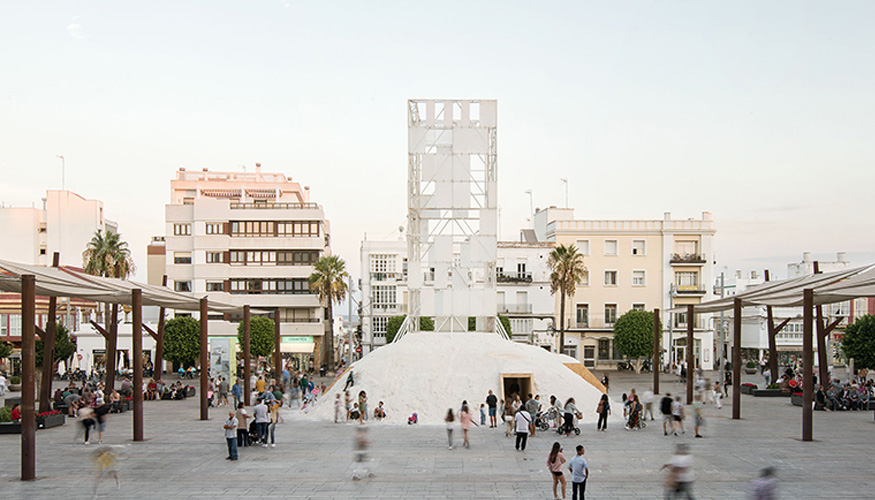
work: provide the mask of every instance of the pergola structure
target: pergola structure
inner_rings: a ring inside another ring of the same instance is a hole
[[[250,390],[250,309],[248,305],[242,307],[226,304],[175,292],[163,287],[139,283],[124,279],[100,277],[57,266],[57,256],[52,267],[40,267],[0,260],[0,290],[21,294],[22,328],[21,349],[22,353],[21,454],[21,480],[32,480],[36,478],[35,441],[35,336],[37,329],[35,322],[35,305],[37,295],[50,297],[50,313],[45,332],[39,331],[45,342],[44,360],[53,360],[53,343],[56,324],[55,310],[51,307],[59,296],[132,307],[132,327],[134,390],[133,441],[143,441],[143,399],[142,316],[143,305],[183,310],[200,312],[200,420],[209,420],[207,392],[208,380],[208,327],[207,314],[209,310],[225,313],[244,313],[244,394],[248,405]],[[163,357],[163,316],[162,312],[157,332],[158,356]],[[45,361],[43,368],[50,367],[43,386],[50,386],[52,361]],[[282,368],[278,363],[274,370],[279,374]],[[275,334],[279,343],[278,322]],[[282,362],[277,355],[273,362]]]
[[[815,306],[819,312],[822,305],[865,297],[875,297],[875,264],[868,266],[828,273],[818,274],[772,282],[768,281],[736,295],[699,304],[686,306],[687,319],[687,338],[691,345],[693,334],[694,314],[711,313],[733,309],[733,338],[732,365],[733,371],[732,420],[741,419],[740,380],[742,307],[747,306],[767,306],[769,318],[770,336],[779,330],[774,324],[771,314],[771,307],[803,307],[803,374],[802,441],[813,440],[813,336],[815,332]],[[837,323],[826,325],[821,312],[817,313],[817,331],[819,348],[823,349],[823,340]],[[656,319],[654,329],[654,368],[658,362],[658,337],[660,333]],[[692,400],[694,381],[689,371],[686,389],[688,405]],[[692,350],[687,350],[689,370],[694,366]],[[654,392],[658,393],[658,372],[654,369]],[[674,308],[672,312],[681,312],[682,308]]]

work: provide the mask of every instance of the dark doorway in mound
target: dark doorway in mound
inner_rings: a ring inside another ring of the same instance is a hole
[[[520,396],[521,401],[525,402],[528,398],[528,394],[533,393],[533,383],[532,374],[528,373],[509,373],[505,374],[501,374],[501,397],[506,400],[509,398],[513,398],[516,393]]]

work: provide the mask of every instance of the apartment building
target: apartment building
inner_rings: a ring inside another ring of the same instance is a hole
[[[496,268],[497,312],[509,318],[513,340],[547,347],[552,343],[553,299],[550,293],[548,256],[553,244],[545,242],[498,242]],[[408,306],[407,271],[407,256],[408,248],[406,239],[380,241],[364,239],[361,246],[361,261],[362,277],[358,285],[362,291],[362,306],[359,312],[361,318],[363,351],[367,353],[385,344],[386,324],[391,317],[406,314]]]
[[[697,304],[713,298],[712,291],[704,285],[713,281],[715,227],[710,213],[703,212],[701,219],[674,219],[666,212],[662,219],[642,220],[591,220],[575,219],[573,209],[552,207],[535,212],[534,227],[537,240],[576,246],[583,255],[587,271],[586,276],[566,305],[567,330],[563,352],[581,360],[588,368],[601,369],[613,368],[622,357],[616,350],[613,340],[613,328],[617,318],[631,309],[652,310],[657,307],[662,311],[689,304]],[[662,314],[663,333],[664,363],[686,359],[686,314]],[[714,363],[713,327],[709,315],[697,315],[694,327],[694,349],[697,365],[710,370]],[[560,316],[558,293],[555,302],[556,317]]]
[[[283,353],[299,363],[306,363],[312,356],[317,364],[321,363],[327,347],[322,342],[328,323],[323,306],[309,288],[308,279],[320,257],[330,252],[330,228],[322,207],[310,199],[309,189],[281,173],[263,172],[259,163],[253,172],[235,172],[191,171],[181,168],[171,182],[171,202],[165,208],[166,233],[163,247],[168,286],[178,292],[206,293],[208,297],[228,303],[272,310],[278,309]],[[228,315],[210,315],[212,334],[235,337],[239,317]],[[153,242],[155,254],[161,254],[160,242]]]

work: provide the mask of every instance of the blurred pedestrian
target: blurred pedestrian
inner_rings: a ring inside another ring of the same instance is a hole
[[[665,499],[680,498],[681,493],[688,499],[692,500],[692,485],[695,479],[693,471],[693,458],[688,451],[687,445],[683,444],[677,444],[676,453],[670,458],[668,462],[661,467],[660,471],[667,468],[670,470],[665,484],[666,488]]]
[[[455,418],[453,413],[452,408],[448,409],[445,419],[448,441],[448,449],[451,450],[453,449],[453,433],[455,422]]]
[[[771,467],[766,467],[760,471],[760,477],[751,482],[750,500],[777,500],[777,483],[778,481],[774,474],[775,470]]]
[[[109,447],[105,446],[96,450],[93,459],[98,472],[94,483],[93,494],[96,499],[99,485],[99,484],[104,475],[109,475],[115,479],[116,487],[118,490],[120,487],[120,483],[117,471],[114,468],[117,456]]]
[[[374,477],[375,475],[371,469],[367,465],[367,450],[370,444],[367,434],[367,426],[357,426],[354,443],[354,458],[355,466],[352,480],[360,480],[366,472],[368,477]]]

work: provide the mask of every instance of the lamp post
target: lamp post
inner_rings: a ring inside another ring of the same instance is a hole
[[[567,210],[568,206],[568,182],[567,178],[563,178],[559,179],[564,183],[565,187],[565,207]]]

